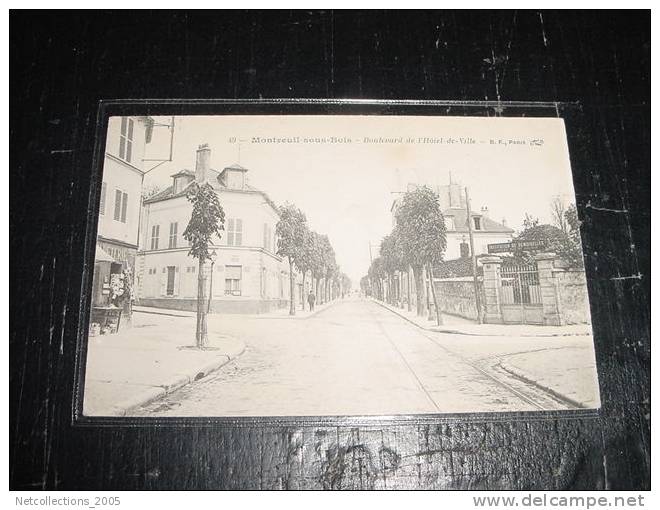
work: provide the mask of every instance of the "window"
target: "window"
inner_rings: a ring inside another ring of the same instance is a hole
[[[227,222],[227,244],[230,246],[242,246],[242,219],[234,218],[229,218]]]
[[[225,295],[241,296],[241,280],[242,266],[225,266]]]
[[[467,257],[470,255],[470,251],[469,246],[467,242],[463,241],[460,245],[460,257],[463,258]]]
[[[126,223],[127,204],[128,200],[128,194],[116,188],[115,193],[114,221],[121,221],[122,223]]]
[[[101,193],[99,212],[101,216],[105,214],[105,210],[106,196],[107,186],[106,182],[102,182]]]
[[[196,271],[196,267],[194,266],[189,266],[187,267],[186,268],[186,273],[195,273]]]
[[[154,225],[152,226],[151,237],[151,250],[156,250],[158,249],[159,237],[159,225]]]
[[[242,189],[244,186],[244,176],[242,171],[235,171],[227,171],[227,187],[234,189]]]
[[[477,230],[481,230],[481,218],[479,217],[473,217],[474,225],[474,229]]]
[[[447,231],[454,231],[455,229],[454,217],[450,216],[446,216],[444,217],[445,227]]]
[[[121,128],[119,150],[119,157],[127,162],[131,162],[132,155],[133,133],[134,122],[132,118],[122,117],[121,122]]]
[[[168,247],[171,248],[176,248],[177,244],[177,237],[178,223],[174,222],[170,224],[169,239],[169,243]]]

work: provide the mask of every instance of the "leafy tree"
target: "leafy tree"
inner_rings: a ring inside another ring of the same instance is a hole
[[[534,256],[542,252],[550,252],[555,253],[571,267],[578,268],[583,268],[583,256],[580,233],[580,225],[575,204],[571,204],[563,210],[565,231],[558,226],[547,224],[539,224],[537,220],[533,222],[529,222],[527,227],[515,238],[519,241],[544,241],[543,245],[537,248],[517,249],[512,256],[523,263],[530,264],[535,263]]]
[[[327,268],[331,260],[331,253],[333,258],[334,256],[328,237],[314,232],[313,246],[312,269],[313,276],[316,281],[316,287],[315,294],[319,303],[323,302],[324,289],[323,289],[320,281],[326,277]]]
[[[583,250],[581,241],[580,228],[581,223],[578,217],[576,205],[571,203],[564,212],[564,216],[567,227],[567,238],[564,243],[557,247],[557,253],[568,263],[570,267],[580,268],[584,268]]]
[[[343,298],[345,294],[346,294],[350,292],[351,288],[351,281],[349,277],[344,273],[342,273],[340,277],[341,287],[341,293]]]
[[[441,315],[436,294],[436,290],[433,284],[433,266],[438,264],[442,260],[446,245],[445,224],[436,193],[425,185],[412,191],[406,192],[403,196],[401,204],[396,213],[396,235],[400,241],[402,251],[404,258],[413,269],[418,294],[417,307],[417,315],[423,315],[424,311],[425,284],[424,271],[429,275],[438,324],[441,324]]]
[[[523,232],[539,225],[539,219],[530,215],[527,213],[525,213],[525,217],[523,221],[523,227],[522,232]]]
[[[319,299],[319,294],[320,278],[324,270],[323,259],[323,252],[321,235],[314,231],[309,231],[309,238],[306,252],[306,256],[309,260],[308,264],[312,279],[311,284],[311,288],[313,289],[318,301]]]
[[[401,241],[399,235],[400,231],[395,229],[391,234],[383,238],[380,247],[380,254],[383,259],[384,268],[387,273],[390,303],[393,303],[393,298],[398,293],[394,286],[394,277],[397,272],[406,270],[406,265],[404,258]],[[400,295],[396,297],[400,300]]]
[[[287,203],[280,207],[280,219],[276,226],[276,231],[278,238],[277,254],[288,259],[290,271],[290,306],[289,315],[295,315],[295,272],[294,265],[304,256],[305,234],[307,230],[306,215],[293,204]]]
[[[190,243],[189,255],[197,259],[199,267],[198,274],[197,320],[196,331],[196,347],[205,348],[208,344],[206,309],[204,305],[205,285],[206,280],[203,269],[205,261],[210,259],[209,248],[213,236],[221,237],[224,226],[225,215],[217,195],[210,184],[206,183],[202,185],[193,182],[187,193],[187,199],[192,205],[192,211],[190,219],[182,237]]]
[[[387,274],[384,268],[383,261],[381,257],[376,257],[372,262],[369,269],[368,274],[369,278],[371,282],[371,286],[375,294],[376,298],[381,300],[384,298],[383,285],[383,281]]]
[[[371,281],[369,275],[364,275],[360,280],[360,288],[364,296],[370,296],[372,293],[372,288]]]
[[[302,273],[302,288],[305,289],[305,285],[307,273],[312,271],[314,260],[314,233],[307,228],[304,229],[303,236],[303,244],[300,258],[299,256],[295,262],[296,268]],[[302,309],[305,310],[306,297],[303,295],[302,304]]]
[[[159,193],[160,193],[161,189],[159,185],[155,184],[147,184],[143,186],[141,195],[143,200],[146,200],[154,196]]]
[[[331,291],[333,282],[335,277],[339,272],[339,268],[336,262],[336,256],[333,248],[327,236],[324,236],[324,257],[325,301],[328,301],[332,299]]]

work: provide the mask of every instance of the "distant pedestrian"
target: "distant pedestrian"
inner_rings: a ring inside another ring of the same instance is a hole
[[[310,311],[314,311],[314,306],[316,298],[312,291],[310,290],[309,294],[307,298],[310,310]]]

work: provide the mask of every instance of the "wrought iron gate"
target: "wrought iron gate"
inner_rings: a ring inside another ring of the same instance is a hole
[[[505,323],[518,324],[543,324],[543,312],[541,290],[538,272],[536,264],[518,264],[504,263],[501,268],[500,302],[502,311],[502,318]]]

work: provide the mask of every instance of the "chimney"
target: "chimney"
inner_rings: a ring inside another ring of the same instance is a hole
[[[464,197],[461,201],[461,195],[462,187],[457,184],[449,184],[449,207],[454,208],[462,208],[464,201]]]
[[[486,206],[482,206],[481,208],[481,212],[482,216],[487,217],[488,217],[488,207]]]
[[[501,221],[501,224],[506,227],[508,226],[507,223],[507,222],[506,218],[503,217]]]
[[[205,183],[208,179],[209,170],[210,166],[210,158],[211,150],[207,142],[203,144],[199,145],[196,155],[195,176],[195,180],[200,184]]]

